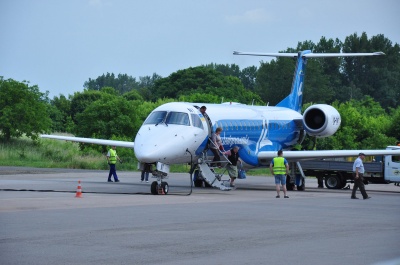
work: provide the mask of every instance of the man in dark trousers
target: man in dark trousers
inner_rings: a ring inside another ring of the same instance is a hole
[[[107,158],[110,169],[108,178],[108,182],[114,182],[111,180],[111,176],[113,176],[115,182],[119,182],[118,175],[117,177],[116,170],[116,164],[117,160],[119,160],[121,164],[122,163],[121,159],[118,156],[116,152],[116,146],[112,146],[111,150],[110,148],[107,154]]]
[[[354,161],[353,168],[354,184],[352,192],[351,199],[358,199],[356,196],[356,192],[358,188],[359,188],[363,197],[363,199],[368,199],[372,198],[368,196],[365,190],[365,187],[363,182],[363,178],[364,170],[363,161],[365,157],[365,153],[359,153],[359,154],[358,158]]]
[[[226,167],[228,171],[228,173],[230,177],[230,187],[235,187],[234,181],[238,176],[238,170],[237,166],[238,162],[241,163],[242,163],[240,159],[239,161],[239,154],[238,152],[239,148],[238,146],[234,146],[233,148],[223,153],[228,156],[228,160],[230,161],[230,164],[227,164]]]

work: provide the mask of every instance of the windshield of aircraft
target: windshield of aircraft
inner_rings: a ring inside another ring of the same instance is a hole
[[[190,124],[189,117],[187,113],[179,112],[156,111],[155,111],[149,115],[144,124],[156,124],[156,125],[164,122],[166,124],[174,124],[190,126]]]

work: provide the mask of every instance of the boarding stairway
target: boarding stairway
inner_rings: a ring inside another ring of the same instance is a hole
[[[199,170],[199,174],[206,183],[212,187],[217,188],[224,191],[231,190],[230,183],[230,178],[226,179],[223,179],[223,174],[227,171],[225,167],[226,165],[231,163],[225,155],[218,149],[219,152],[222,159],[218,161],[207,160],[207,154],[208,148],[202,152],[202,157],[198,161],[197,165]],[[218,163],[224,166],[220,167],[216,167],[210,166]],[[210,143],[214,143],[211,140],[210,138]],[[222,173],[216,171],[221,171],[222,169]]]

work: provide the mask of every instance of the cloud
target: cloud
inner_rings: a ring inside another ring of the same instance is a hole
[[[259,23],[269,21],[272,17],[262,8],[258,8],[260,9],[255,9],[246,11],[242,14],[238,15],[226,16],[225,18],[228,22],[233,24],[246,23],[252,24],[253,23]]]

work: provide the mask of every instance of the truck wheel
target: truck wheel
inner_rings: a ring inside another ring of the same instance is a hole
[[[335,175],[327,175],[329,176],[325,176],[325,186],[329,189],[340,189],[341,185],[341,181],[339,177]]]

